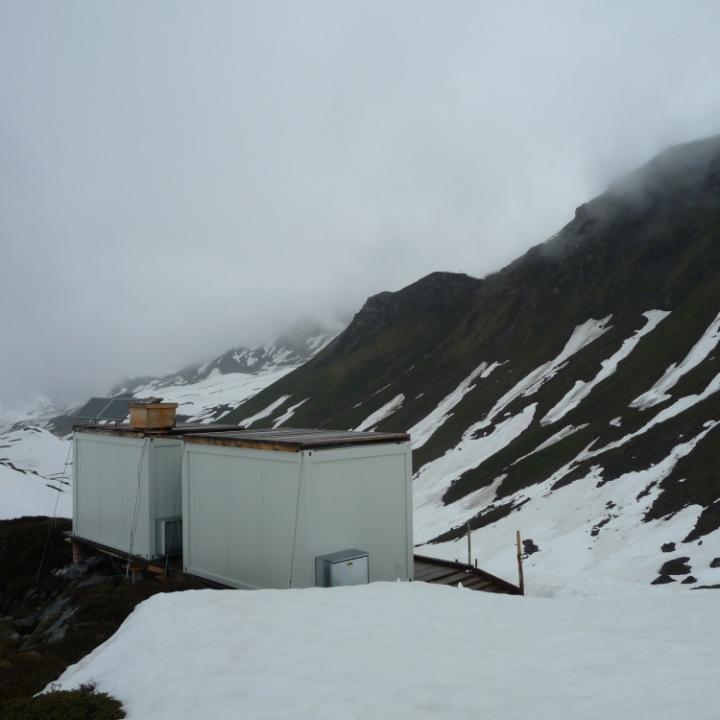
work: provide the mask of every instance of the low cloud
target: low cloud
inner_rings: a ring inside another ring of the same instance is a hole
[[[576,207],[667,145],[720,132],[718,4],[562,2],[542,6],[523,3],[427,2],[197,3],[17,3],[0,9],[0,313],[0,402],[40,392],[70,401],[103,391],[124,375],[168,372],[236,345],[267,341],[302,317],[329,319],[352,314],[369,294],[402,286],[435,269],[485,275],[552,234],[571,218]]]

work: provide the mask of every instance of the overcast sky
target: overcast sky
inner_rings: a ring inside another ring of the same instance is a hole
[[[642,163],[666,145],[720,132],[720,2],[456,2],[452,1],[128,2],[0,0],[0,402],[15,402],[39,392],[72,402],[102,392],[124,375],[169,372],[239,344],[265,342],[299,318],[351,315],[370,293],[399,288],[436,269],[486,275],[553,233],[572,217],[575,207],[603,190],[614,177]]]

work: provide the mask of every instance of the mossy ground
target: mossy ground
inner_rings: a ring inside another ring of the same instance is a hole
[[[41,691],[52,682],[70,665],[78,661],[113,634],[138,603],[159,592],[168,592],[203,587],[196,579],[181,575],[161,581],[149,577],[133,583],[126,580],[120,568],[102,560],[90,573],[74,579],[58,577],[54,572],[72,563],[71,550],[62,533],[70,527],[69,521],[35,517],[0,522],[0,717],[5,717],[3,704],[14,698],[28,698]],[[59,633],[50,632],[53,621],[64,625]],[[64,624],[60,619],[66,610],[70,616]]]

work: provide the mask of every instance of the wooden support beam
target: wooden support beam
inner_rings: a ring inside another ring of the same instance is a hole
[[[520,533],[519,529],[516,533],[517,564],[518,564],[519,587],[521,595],[524,595],[524,578],[522,558],[522,546]]]

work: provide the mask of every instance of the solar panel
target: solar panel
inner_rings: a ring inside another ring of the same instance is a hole
[[[79,410],[73,415],[77,419],[93,422],[104,421],[119,422],[125,419],[129,411],[128,406],[133,397],[93,397]]]
[[[105,409],[112,399],[113,398],[93,397],[79,410],[73,415],[76,417],[82,419],[95,420],[101,412]]]
[[[125,419],[129,411],[128,405],[132,398],[122,397],[124,398],[112,398],[105,408],[97,415],[97,420],[101,420],[120,421]]]

